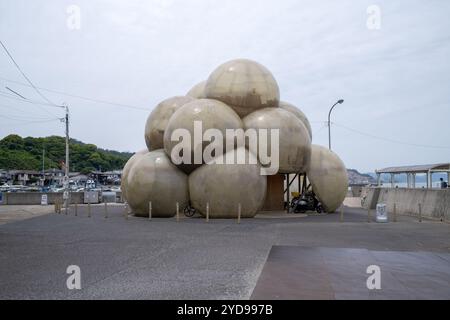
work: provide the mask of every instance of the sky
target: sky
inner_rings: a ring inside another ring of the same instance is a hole
[[[272,72],[280,87],[281,99],[297,106],[309,117],[313,131],[313,143],[328,146],[327,118],[329,109],[338,99],[346,100],[332,112],[332,148],[342,159],[347,167],[366,172],[390,166],[450,162],[450,19],[450,2],[441,0],[362,1],[250,0],[187,0],[104,1],[0,0],[0,38],[25,73],[34,83],[46,97],[57,104],[68,103],[71,117],[70,135],[74,138],[103,148],[134,152],[145,148],[144,129],[147,116],[160,101],[173,96],[185,94],[195,84],[206,79],[217,66],[231,59],[244,58],[258,61]],[[0,139],[13,133],[23,136],[64,135],[64,124],[55,119],[63,116],[63,109],[23,102],[6,87],[33,101],[46,102],[31,88],[23,85],[26,81],[12,63],[6,53],[0,50]],[[82,99],[73,96],[81,96],[110,103]]]

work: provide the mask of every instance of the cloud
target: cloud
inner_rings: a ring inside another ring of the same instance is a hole
[[[0,5],[0,38],[6,41],[29,76],[40,86],[123,103],[148,107],[149,111],[160,101],[168,97],[185,93],[196,83],[205,79],[216,66],[225,61],[236,58],[249,58],[264,63],[274,74],[280,84],[282,99],[302,107],[317,131],[326,119],[329,107],[340,97],[346,101],[333,112],[333,121],[371,134],[391,137],[401,141],[438,145],[449,145],[446,130],[450,113],[447,88],[450,78],[450,26],[446,14],[450,8],[450,2],[392,1],[382,0],[375,2],[381,9],[381,30],[368,30],[366,8],[374,2],[293,0],[275,1],[215,1],[211,0],[169,1],[94,1],[78,0],[50,4],[44,1],[2,1]],[[76,138],[110,149],[139,150],[144,146],[143,129],[147,113],[55,95],[51,95],[52,99],[64,100],[71,105],[73,124],[71,131]],[[368,170],[391,165],[449,161],[449,150],[424,149],[387,143],[333,127],[333,147],[348,166]],[[46,135],[63,133],[59,124],[45,125],[37,124],[12,128],[0,127],[1,137],[14,131],[24,135]],[[82,11],[82,29],[75,32],[66,29],[66,7],[71,4],[79,5]],[[0,55],[0,76],[22,80],[6,58]],[[327,145],[326,129],[313,138],[315,143]],[[23,89],[32,98],[33,91]],[[0,119],[6,126],[8,120]]]

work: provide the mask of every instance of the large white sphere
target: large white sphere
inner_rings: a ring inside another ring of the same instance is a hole
[[[245,129],[279,129],[279,173],[303,173],[307,171],[310,162],[311,148],[311,140],[306,127],[296,116],[282,108],[266,108],[256,111],[250,114],[243,119]],[[271,150],[271,141],[269,138],[267,150]]]
[[[312,186],[314,192],[322,204],[326,211],[330,213],[335,211],[342,203],[346,196],[348,188],[348,177],[346,167],[340,158],[332,151],[322,146],[316,145],[312,145],[311,163],[307,176]]]
[[[206,82],[205,91],[207,98],[217,99],[231,106],[242,118],[255,110],[267,107],[278,107],[280,96],[278,84],[269,70],[259,63],[250,60],[242,59],[238,59],[224,63],[214,70]]]
[[[130,170],[136,161],[145,154],[149,152],[148,151],[147,148],[136,153],[131,157],[130,158],[125,165],[122,171],[121,182],[121,186],[122,198],[127,199],[128,179]]]
[[[145,141],[149,151],[155,150],[163,148],[163,138],[165,129],[170,118],[176,110],[185,104],[194,100],[194,98],[185,96],[176,96],[165,100],[161,102],[156,106],[148,117],[145,128]]]
[[[201,215],[206,215],[206,207],[209,202],[209,218],[238,218],[238,204],[241,203],[241,217],[246,218],[254,217],[255,215],[263,206],[267,187],[267,177],[262,175],[260,171],[261,167],[259,164],[245,164],[206,164],[195,170],[189,177],[190,200],[193,207],[200,211]],[[247,157],[252,157],[256,162],[256,157],[243,147],[239,149],[245,152]]]
[[[279,107],[284,109],[292,113],[303,122],[303,123],[307,129],[311,139],[312,141],[312,131],[310,123],[306,116],[300,109],[293,105],[289,103],[280,100]]]
[[[197,99],[201,99],[206,98],[205,91],[206,80],[197,84],[189,90],[189,92],[185,95]]]
[[[219,101],[210,99],[198,99],[186,104],[177,110],[170,119],[164,135],[164,148],[168,156],[171,157],[172,150],[180,141],[171,141],[172,133],[177,129],[186,129],[190,134],[191,139],[190,146],[192,147],[191,164],[183,164],[179,166],[183,171],[189,173],[202,163],[193,165],[194,161],[194,121],[200,121],[202,126],[202,134],[209,129],[219,129],[223,136],[223,146],[226,147],[225,139],[226,135],[226,129],[242,129],[243,125],[242,121],[236,113],[229,107],[225,104]],[[204,142],[199,146],[202,156],[205,147],[211,142]]]
[[[178,202],[181,211],[187,205],[189,197],[188,188],[188,177],[169,161],[170,160],[162,149],[149,152],[138,158],[129,171],[127,193],[127,200],[133,213],[138,216],[148,216],[149,210],[149,202],[152,201],[152,217],[173,217],[176,212],[176,202]]]

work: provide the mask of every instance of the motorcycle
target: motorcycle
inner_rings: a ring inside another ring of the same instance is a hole
[[[324,211],[322,206],[321,204],[316,197],[313,192],[307,192],[293,198],[290,204],[289,212],[294,213],[304,213],[308,211],[316,211],[317,213],[321,213]]]

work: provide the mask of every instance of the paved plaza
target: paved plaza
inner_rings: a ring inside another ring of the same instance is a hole
[[[339,214],[319,215],[298,215],[279,213],[261,213],[254,219],[243,219],[239,225],[236,220],[211,220],[207,222],[200,217],[174,219],[149,219],[133,217],[125,218],[123,205],[109,205],[106,219],[103,205],[92,206],[92,215],[88,217],[87,207],[78,206],[77,217],[72,207],[68,213],[55,214],[52,206],[46,207],[48,214],[26,216],[24,220],[11,219],[0,226],[0,299],[251,299],[421,299],[450,299],[450,226],[447,222],[429,221],[418,222],[414,217],[400,216],[397,223],[380,224],[367,222],[367,212],[357,208],[345,208],[344,222],[339,222]],[[381,290],[369,291],[366,287],[366,267],[375,263],[381,267]],[[81,268],[81,290],[67,290],[66,281],[69,276],[65,271],[70,264]],[[1,206],[0,217],[5,217],[15,210],[14,206]]]

